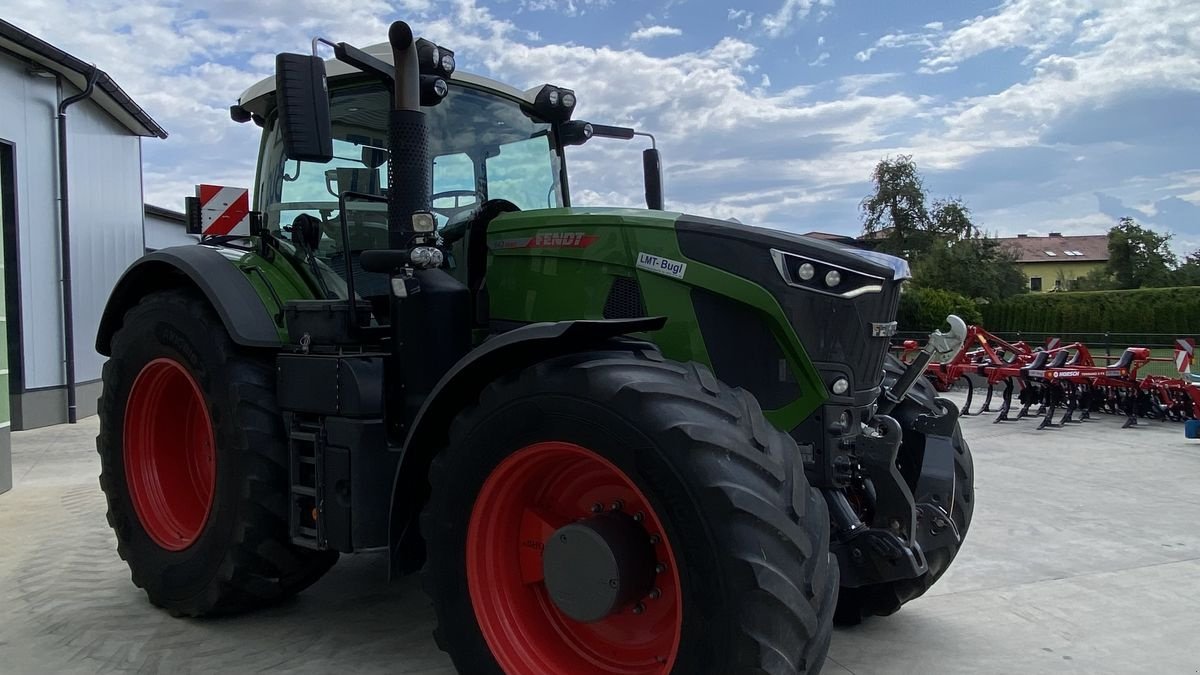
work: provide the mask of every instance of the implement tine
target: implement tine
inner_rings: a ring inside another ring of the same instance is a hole
[[[992,401],[994,389],[993,384],[989,381],[988,383],[986,396],[982,407],[979,412],[982,413],[987,412],[991,412],[990,406]]]
[[[1002,398],[1002,403],[997,417],[992,423],[997,423],[1010,420],[1008,415],[1011,408],[1013,389],[1013,382],[1011,378],[1005,379],[1005,386]]]
[[[1053,402],[1046,409],[1045,416],[1041,421],[1037,428],[1040,430],[1054,425],[1053,420],[1055,409]]]
[[[968,416],[975,414],[970,412],[970,408],[973,397],[973,381],[964,373],[961,377],[961,379],[965,380],[967,385],[967,395],[966,400],[960,411],[961,415]]]

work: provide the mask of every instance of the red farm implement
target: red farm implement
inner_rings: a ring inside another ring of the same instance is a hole
[[[1064,343],[1055,337],[1047,340],[1046,347],[1034,347],[1022,340],[1010,342],[978,326],[968,326],[966,339],[958,353],[943,363],[931,363],[925,375],[938,391],[947,391],[961,380],[966,387],[967,397],[961,411],[964,416],[996,412],[995,423],[1040,417],[1039,429],[1078,423],[1089,419],[1094,411],[1126,415],[1125,428],[1137,425],[1138,417],[1177,421],[1200,420],[1200,385],[1190,378],[1190,368],[1194,341],[1190,339],[1175,340],[1175,358],[1155,357],[1148,347],[1127,347],[1118,357],[1096,356],[1084,342]],[[1179,373],[1178,377],[1144,373],[1151,362],[1171,362]],[[974,389],[986,385],[986,395],[981,407],[972,413]],[[900,348],[901,359],[913,352],[907,340]],[[997,386],[1001,388],[999,408],[991,409]],[[1055,415],[1060,408],[1064,415],[1056,422]]]

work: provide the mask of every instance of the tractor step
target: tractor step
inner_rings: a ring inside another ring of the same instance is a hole
[[[325,538],[321,530],[325,520],[318,516],[323,506],[319,498],[322,491],[323,481],[323,463],[320,459],[321,447],[318,441],[320,430],[319,424],[303,420],[297,415],[286,415],[291,418],[288,432],[290,489],[289,528],[291,540],[296,545],[312,549],[322,549]]]
[[[387,544],[388,506],[399,456],[398,449],[388,444],[383,421],[379,419],[358,419],[308,414],[291,411],[283,413],[288,431],[290,491],[288,523],[292,543],[305,548],[322,550],[331,549],[346,552],[380,547]]]

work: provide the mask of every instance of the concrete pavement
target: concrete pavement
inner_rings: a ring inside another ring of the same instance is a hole
[[[974,452],[977,475],[975,520],[957,562],[931,591],[896,614],[836,632],[825,673],[1199,673],[1200,593],[1200,442],[1184,440],[1181,424],[1144,422],[1138,429],[1120,430],[1121,418],[1101,414],[1094,423],[1038,432],[1030,421],[993,425],[990,418],[965,418],[963,428]],[[176,620],[150,606],[116,554],[96,479],[99,469],[93,442],[98,423],[93,417],[75,425],[13,433],[14,489],[0,499],[0,673],[188,672],[360,672],[451,673],[448,659],[433,645],[431,604],[413,579],[387,584],[384,559],[378,556],[346,556],[324,579],[290,603],[246,616],[215,620]]]

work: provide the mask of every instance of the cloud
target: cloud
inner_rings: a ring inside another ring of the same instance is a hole
[[[806,18],[817,4],[829,7],[833,5],[833,0],[783,0],[782,5],[774,12],[762,17],[760,24],[765,33],[772,38],[783,36],[791,31],[795,23]]]
[[[612,0],[519,0],[518,12],[556,12],[571,17],[580,16],[587,13],[588,9],[602,8],[612,5]],[[414,10],[428,10],[432,4],[431,0],[410,0],[418,5]]]
[[[876,52],[885,49],[895,49],[911,47],[933,47],[928,33],[901,33],[888,33],[878,39],[871,48],[857,52],[855,56],[856,60],[863,62],[869,61]]]
[[[818,55],[818,57],[808,63],[809,66],[817,67],[822,66],[827,62],[830,57],[830,52],[823,52]]]
[[[736,27],[740,31],[749,29],[753,23],[754,13],[744,9],[735,10],[729,8],[727,16],[728,21],[735,22]]]
[[[824,45],[827,39],[823,36],[819,36],[816,43],[818,47],[820,47]]]
[[[630,41],[648,40],[663,37],[671,37],[680,36],[684,33],[681,29],[674,27],[659,25],[653,25],[639,28],[632,33],[629,37]]]

